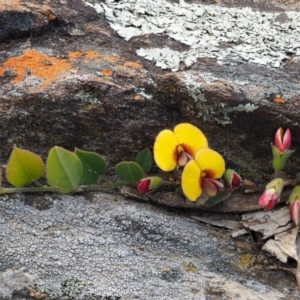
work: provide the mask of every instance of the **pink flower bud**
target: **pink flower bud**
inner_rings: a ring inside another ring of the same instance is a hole
[[[278,203],[280,199],[280,195],[284,186],[284,182],[283,179],[279,178],[275,178],[270,182],[266,185],[266,188],[264,192],[261,196],[259,200],[259,206],[264,207],[265,210],[270,210]]]
[[[294,225],[298,225],[298,224],[300,220],[300,204],[299,199],[295,199],[290,206],[290,214],[292,221],[296,224]]]
[[[161,186],[162,182],[162,180],[161,178],[157,176],[152,176],[154,177],[148,177],[141,180],[140,181],[137,185],[137,188],[140,193],[145,194],[152,192]]]
[[[300,186],[295,186],[292,191],[288,201],[290,204],[290,215],[292,220],[297,226],[300,220]]]
[[[282,154],[288,150],[290,149],[291,145],[292,138],[290,130],[288,128],[283,134],[283,129],[281,128],[279,128],[276,133],[275,136],[274,142],[275,146],[280,152]]]
[[[224,174],[224,178],[226,182],[227,182],[229,186],[234,188],[239,186],[241,184],[242,180],[242,179],[239,174],[235,172],[235,171],[231,169],[227,169]]]

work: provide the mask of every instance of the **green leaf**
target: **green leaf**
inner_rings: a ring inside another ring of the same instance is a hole
[[[148,172],[151,170],[153,162],[153,160],[151,152],[149,149],[150,148],[145,148],[137,154],[135,161],[142,167],[143,171],[147,173]]]
[[[231,194],[231,192],[226,190],[218,192],[215,196],[209,198],[204,204],[210,207],[215,205],[227,199]]]
[[[15,146],[14,147],[9,159],[6,170],[6,178],[13,186],[18,187],[22,187],[31,183],[39,179],[43,175],[44,169],[44,164],[41,157],[29,151],[21,149]]]
[[[135,162],[120,162],[115,167],[117,175],[123,180],[128,183],[135,183],[139,181],[144,177],[144,173],[142,167],[141,169],[140,165]]]
[[[62,193],[68,193],[72,191],[79,185],[82,180],[83,172],[83,168],[80,160],[75,154],[60,147],[56,146],[50,150],[47,160],[46,175],[47,179],[50,186],[58,189]]]
[[[98,181],[101,175],[105,173],[107,165],[105,161],[101,156],[96,153],[92,152],[84,151],[76,148],[75,153],[77,155],[81,162],[83,167],[83,176],[81,184],[88,185],[96,184]]]

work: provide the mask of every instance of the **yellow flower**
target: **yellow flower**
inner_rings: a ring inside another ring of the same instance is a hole
[[[156,163],[158,167],[164,171],[171,171],[175,169],[177,165],[180,166],[185,166],[187,162],[194,158],[195,155],[198,150],[205,147],[208,147],[208,143],[206,138],[202,131],[196,127],[191,124],[187,123],[181,123],[174,128],[174,132],[170,130],[164,130],[160,132],[156,138],[154,145],[154,158]]]
[[[181,182],[183,192],[188,199],[192,201],[195,201],[201,196],[203,189],[210,197],[215,195],[223,185],[217,179],[221,178],[225,170],[225,162],[222,156],[217,152],[211,149],[207,148],[203,148],[196,152],[195,160],[190,160],[186,165],[183,170]]]

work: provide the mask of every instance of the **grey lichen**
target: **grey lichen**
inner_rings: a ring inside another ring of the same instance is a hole
[[[194,3],[190,4],[181,0],[177,3],[171,3],[165,0],[158,1],[154,0],[123,0],[119,1],[107,0],[103,2],[98,0],[99,3],[92,4],[86,1],[86,4],[93,7],[98,13],[104,14],[110,25],[121,36],[126,40],[136,36],[154,33],[164,33],[173,39],[190,46],[190,50],[181,52],[166,48],[138,49],[137,54],[156,62],[157,66],[175,71],[179,69],[182,61],[186,66],[190,66],[202,57],[214,57],[221,63],[224,58],[277,67],[283,66],[283,61],[292,54],[294,60],[299,60],[300,54],[300,12],[286,12],[287,16],[285,22],[280,22],[278,13],[270,13],[254,11],[249,8],[229,8],[217,5],[203,5]]]
[[[82,292],[84,287],[85,287],[85,283],[81,281],[76,278],[71,278],[67,280],[66,280],[63,282],[62,283],[61,289],[63,294],[63,296],[67,297],[67,299],[72,300],[76,300]]]
[[[239,112],[244,111],[248,113],[248,112],[252,112],[258,108],[259,106],[249,103],[245,104],[240,104],[237,106],[232,107],[233,112],[234,111],[238,111]]]
[[[135,92],[145,98],[149,100],[153,98],[153,96],[149,94],[148,95],[145,91],[145,88],[135,88]]]
[[[193,104],[193,108],[188,108],[191,114],[208,122],[214,122],[218,124],[224,125],[233,123],[229,114],[233,112],[252,112],[258,108],[258,106],[250,103],[244,104],[239,104],[235,106],[230,106],[226,105],[220,101],[208,102],[203,91],[205,85],[213,83],[216,79],[210,74],[201,73],[201,77],[196,73],[192,71],[184,72],[183,80],[186,88],[181,88],[180,91],[187,94],[194,100]]]
[[[92,104],[102,104],[102,103],[95,94],[88,93],[82,90],[76,94],[75,97],[75,98],[87,103]]]
[[[5,272],[0,272],[0,298],[9,299],[13,291],[20,288],[32,286],[42,294],[59,295],[56,299],[70,299],[75,296],[79,300],[118,299],[202,299],[208,283],[224,288],[227,299],[286,299],[289,295],[281,289],[285,274],[279,272],[277,290],[263,285],[258,289],[246,285],[250,275],[243,273],[241,285],[241,273],[235,269],[238,258],[235,251],[235,245],[228,235],[220,239],[210,227],[200,224],[184,215],[153,208],[147,204],[124,199],[120,196],[103,194],[98,192],[87,197],[76,195],[51,196],[53,203],[51,208],[41,211],[32,206],[26,204],[24,195],[11,196],[10,201],[0,201],[0,248],[2,255],[0,268]],[[25,266],[23,271],[6,271],[19,266]],[[190,269],[185,266],[185,262],[194,267]],[[197,289],[197,295],[192,295],[191,291]],[[291,281],[289,288],[295,286]],[[294,297],[300,297],[297,292]]]

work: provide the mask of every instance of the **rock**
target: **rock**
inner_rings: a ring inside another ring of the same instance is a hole
[[[109,195],[101,193],[94,193],[83,196],[70,196],[48,195],[38,198],[52,202],[52,206],[40,211],[29,204],[33,196],[15,196],[7,201],[0,200],[0,250],[2,254],[0,278],[0,299],[23,299],[30,293],[34,296],[48,295],[50,299],[157,299],[201,299],[205,297],[253,299],[298,299],[299,295],[294,280],[283,271],[274,270],[274,261],[263,255],[249,236],[232,240],[229,231],[210,227],[189,217],[189,213],[170,211],[129,200],[117,195]],[[9,298],[7,291],[16,296]],[[22,265],[26,270],[18,270]],[[27,281],[21,280],[26,275]],[[10,281],[6,280],[8,272]]]
[[[45,283],[34,274],[31,274],[25,271],[24,267],[18,270],[12,269],[7,268],[4,272],[0,272],[0,298],[2,299],[3,297],[9,299],[15,293],[22,293],[23,288],[27,289],[31,286],[38,285],[42,285]],[[25,292],[25,294],[29,295],[30,294]]]
[[[291,128],[293,136],[293,147],[297,149],[299,137],[298,108],[299,92],[297,51],[280,62],[281,66],[276,68],[245,60],[223,59],[221,64],[216,58],[199,58],[191,62],[189,68],[180,61],[180,71],[172,72],[155,67],[152,62],[136,54],[139,49],[170,48],[176,53],[189,50],[190,46],[180,42],[181,38],[167,39],[165,34],[148,33],[140,36],[134,35],[126,42],[109,26],[114,27],[121,35],[121,27],[115,28],[117,9],[116,2],[76,1],[72,3],[49,1],[43,6],[38,6],[32,1],[22,2],[16,1],[0,5],[0,24],[7,24],[1,31],[0,65],[1,129],[0,138],[2,142],[0,153],[1,161],[5,164],[13,144],[35,151],[44,157],[53,145],[59,145],[71,149],[75,147],[94,150],[104,155],[112,165],[123,159],[132,160],[139,150],[152,145],[154,138],[161,129],[183,122],[191,122],[201,128],[209,138],[210,145],[225,155],[229,166],[236,168],[244,177],[262,182],[271,171],[270,158],[270,143],[276,130],[280,126]],[[297,13],[288,10],[297,9],[297,3],[288,3],[284,6],[280,1],[272,1],[267,5],[253,4],[255,16],[259,18],[280,18],[279,12],[285,10],[287,16],[282,24],[295,23]],[[183,5],[186,18],[191,18],[190,27],[195,24],[187,9],[198,9],[195,13],[201,12],[194,4],[169,2],[171,12],[176,5]],[[237,1],[225,1],[227,14],[235,14],[240,18],[246,18],[231,6]],[[292,167],[300,162],[300,154],[296,152],[288,169],[291,174],[297,172]],[[297,37],[297,31],[285,32],[286,39],[293,39],[293,34]],[[202,11],[211,11],[211,5],[201,7]],[[21,15],[24,20],[20,23],[12,21]],[[241,8],[251,4],[242,2]],[[136,26],[144,20],[136,19]],[[214,46],[216,53],[222,49]],[[153,5],[153,16],[157,13]],[[115,10],[115,17],[109,15]],[[141,7],[139,14],[144,13]],[[10,22],[5,21],[8,15]],[[252,13],[250,9],[244,12]]]
[[[176,1],[147,1],[141,0],[119,1],[47,0],[41,5],[32,0],[26,1],[13,0],[0,4],[0,142],[0,163],[5,164],[14,145],[36,152],[45,159],[50,148],[59,145],[71,150],[75,147],[95,151],[104,156],[111,166],[122,160],[132,160],[141,149],[151,146],[158,132],[166,127],[171,129],[180,122],[190,122],[200,127],[208,137],[210,146],[223,154],[229,167],[236,169],[243,177],[264,185],[272,171],[270,144],[278,127],[290,128],[293,136],[293,149],[299,148],[299,43],[299,1],[238,1],[234,0]],[[272,271],[267,268],[275,263],[260,255],[255,243],[245,238],[247,250],[234,246],[240,241],[234,241],[225,233],[192,221],[181,211],[172,211],[106,194],[94,194],[82,196],[15,196],[0,202],[0,252],[5,254],[0,261],[0,279],[8,273],[19,275],[12,283],[13,288],[0,288],[0,298],[40,296],[86,299],[200,299],[204,297],[260,299],[297,299],[296,283],[282,271]],[[296,151],[286,170],[293,176],[300,161],[300,154]],[[255,196],[251,195],[251,208],[256,209]],[[26,284],[17,278],[29,278]],[[39,209],[48,208],[38,212],[29,202]],[[47,205],[47,197],[53,198]]]

